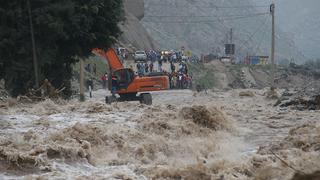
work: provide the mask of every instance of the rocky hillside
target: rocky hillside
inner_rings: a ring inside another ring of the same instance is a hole
[[[145,28],[144,28],[140,22],[144,15],[144,1],[142,0],[124,0],[124,7],[126,15],[126,19],[125,23],[121,25],[121,30],[122,28],[123,33],[122,37],[120,39],[120,43],[125,46],[130,48],[130,47],[134,49],[152,49],[156,48],[156,47],[152,39],[149,35]]]
[[[220,48],[223,52],[223,47],[227,40],[227,33],[232,27],[234,32],[233,39],[237,47],[237,57],[242,58],[246,55],[269,55],[270,50],[271,28],[271,18],[269,14],[269,4],[258,4],[259,8],[252,0],[235,1],[215,0],[187,0],[183,1],[175,0],[145,0],[145,14],[142,20],[144,25],[150,34],[161,47],[175,49],[185,46],[190,49],[196,54],[209,53],[214,49]],[[277,29],[277,51],[276,55],[278,60],[283,59],[289,59],[293,58],[300,59],[304,58],[290,42],[285,34],[279,29]]]

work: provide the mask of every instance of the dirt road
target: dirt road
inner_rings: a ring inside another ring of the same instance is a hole
[[[274,107],[275,101],[267,99],[264,95],[266,90],[248,90],[254,93],[254,97],[240,97],[238,93],[244,90],[233,90],[225,92],[194,93],[188,90],[177,90],[152,93],[154,105],[150,106],[142,105],[136,102],[126,102],[109,105],[104,104],[105,90],[100,90],[93,93],[94,98],[84,103],[80,103],[75,100],[68,102],[53,102],[49,100],[35,104],[19,104],[0,109],[0,179],[30,179],[38,177],[46,178],[113,179],[153,179],[169,178],[202,179],[223,177],[227,179],[251,179],[255,177],[252,173],[252,160],[260,147],[280,142],[287,136],[290,129],[298,125],[317,122],[320,111],[299,111]],[[215,124],[211,127],[205,119],[213,120]]]

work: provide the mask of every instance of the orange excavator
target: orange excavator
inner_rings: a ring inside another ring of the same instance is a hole
[[[140,101],[140,103],[150,105],[152,104],[152,97],[149,91],[158,91],[165,90],[169,89],[169,79],[167,75],[163,73],[151,73],[145,76],[137,76],[131,68],[125,68],[121,62],[114,49],[112,47],[106,51],[99,49],[95,49],[91,52],[102,57],[106,59],[109,65],[110,71],[108,78],[108,89],[112,92],[113,96],[106,96],[106,103],[110,104],[110,103],[118,101]],[[115,94],[119,94],[119,97],[116,97]]]

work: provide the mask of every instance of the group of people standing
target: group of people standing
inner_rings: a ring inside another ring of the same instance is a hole
[[[142,76],[149,73],[154,72],[154,66],[153,62],[150,62],[149,64],[146,62],[138,62],[136,65],[138,75],[141,76]]]
[[[173,89],[185,89],[192,88],[192,75],[191,77],[188,73],[188,67],[186,63],[182,61],[180,62],[178,68],[179,66],[178,71],[175,70],[176,66],[171,60],[170,65],[171,73],[169,74],[170,88]]]
[[[163,63],[167,63],[160,60],[159,60],[157,66],[158,64],[158,69],[154,68],[154,64],[152,61],[148,62],[139,62],[136,64],[137,72],[138,76],[143,76],[150,73],[155,72],[162,72],[168,75],[171,89],[185,89],[192,88],[192,76],[190,76],[188,71],[188,67],[186,63],[182,61],[178,62],[171,61],[167,61],[168,65],[169,65],[169,69],[167,69],[163,68]]]
[[[188,67],[185,59],[183,59],[183,52],[176,52],[172,51],[168,52],[165,51],[161,52],[151,50],[146,52],[147,56],[147,60],[136,63],[136,74],[139,76],[144,76],[156,72],[162,72],[168,75],[171,89],[183,89],[192,88],[192,76],[190,76]],[[128,54],[126,49],[122,48],[116,48],[118,55],[125,59]],[[103,88],[106,89],[108,85],[108,74],[106,73],[101,76]],[[132,70],[133,68],[131,65],[130,67]]]

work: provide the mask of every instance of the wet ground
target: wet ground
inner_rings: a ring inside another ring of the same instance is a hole
[[[234,90],[223,92],[194,93],[188,90],[175,90],[152,93],[153,99],[153,106],[142,105],[137,102],[125,102],[108,105],[104,104],[104,98],[107,93],[103,90],[99,90],[93,93],[93,99],[89,99],[84,103],[80,103],[75,100],[68,102],[53,102],[49,100],[36,104],[19,104],[9,107],[0,109],[0,164],[0,179],[33,179],[37,177],[47,178],[80,179],[151,179],[171,178],[175,175],[163,175],[163,169],[178,168],[202,164],[220,163],[216,174],[222,173],[231,166],[244,164],[252,158],[260,146],[264,146],[282,141],[288,134],[289,130],[295,126],[318,121],[320,111],[300,111],[284,108],[274,107],[275,100],[267,99],[263,94],[268,90],[248,90],[253,92],[254,97],[240,97],[238,93],[245,90]],[[196,105],[204,106],[208,108],[214,107],[223,112],[228,122],[222,122],[231,128],[215,130],[200,126],[182,118],[180,112],[183,107],[190,107]],[[241,173],[233,179],[251,179]]]

